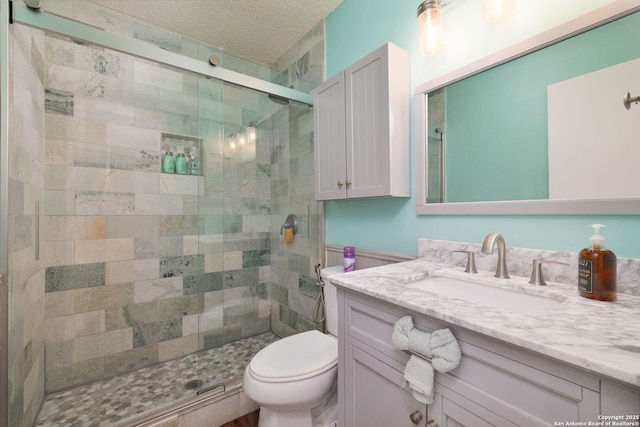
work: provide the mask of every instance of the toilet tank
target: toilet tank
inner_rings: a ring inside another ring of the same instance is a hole
[[[337,292],[335,286],[330,281],[330,277],[336,274],[343,273],[343,266],[335,266],[331,267],[327,267],[321,270],[321,277],[324,283],[324,293],[325,303],[326,323],[327,331],[331,334],[337,337],[338,335],[338,321]]]

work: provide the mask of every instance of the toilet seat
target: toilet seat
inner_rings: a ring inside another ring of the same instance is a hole
[[[253,358],[248,367],[251,374],[255,379],[265,382],[289,382],[301,380],[319,375],[329,370],[337,365],[338,351],[337,339],[330,335],[324,334],[316,330],[312,330],[284,338],[269,345],[257,353]]]

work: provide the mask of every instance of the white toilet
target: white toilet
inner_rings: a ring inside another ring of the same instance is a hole
[[[337,331],[338,317],[336,288],[328,281],[331,275],[344,272],[342,266],[325,268],[320,273],[325,284],[324,291],[326,307],[326,323],[329,334],[324,334],[316,330],[308,331],[287,337],[270,344],[255,355],[245,370],[243,381],[245,394],[260,406],[259,427],[312,427],[318,418],[318,408],[335,398],[336,389],[338,350]]]

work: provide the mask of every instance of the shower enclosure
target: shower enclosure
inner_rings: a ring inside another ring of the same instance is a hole
[[[179,360],[182,379],[169,387],[186,388],[185,399],[231,380],[211,373],[211,359],[202,352],[262,334],[282,336],[316,327],[310,317],[317,292],[312,272],[320,257],[321,209],[313,199],[313,126],[309,94],[224,68],[226,62],[235,60],[209,47],[195,46],[190,53],[170,42],[167,34],[131,20],[125,37],[15,4],[13,22],[6,30],[8,62],[2,71],[10,76],[3,99],[12,113],[5,118],[2,154],[2,235],[7,255],[0,269],[4,299],[0,297],[0,310],[7,313],[4,326],[0,321],[0,354],[6,361],[0,369],[7,420],[9,426],[32,426],[43,401],[51,394],[147,369],[168,361]],[[91,16],[93,26],[115,22],[109,13],[76,1],[74,19]],[[299,219],[298,231],[292,244],[285,244],[280,232],[284,219],[293,212]],[[164,173],[161,162],[167,156],[186,156],[186,174]],[[149,375],[146,387],[170,395],[161,379]],[[121,420],[155,408],[146,405],[122,416]],[[223,59],[215,68],[206,62],[213,52]],[[162,406],[174,403],[159,396],[152,401]],[[163,49],[148,43],[157,36]]]

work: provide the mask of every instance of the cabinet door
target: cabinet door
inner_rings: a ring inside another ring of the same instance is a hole
[[[442,395],[443,388],[441,386],[434,396],[434,404],[429,406],[429,418],[437,422],[439,427],[517,427],[517,425],[503,418],[495,412],[489,410],[462,396],[448,390]]]
[[[402,388],[403,374],[375,357],[350,343],[345,342],[345,394],[342,398],[345,405],[343,427],[369,427],[374,426],[415,427],[410,418],[411,413],[418,410],[424,418],[426,406],[417,402],[409,392]],[[419,425],[425,424],[423,418]]]
[[[345,69],[346,101],[346,136],[347,176],[350,182],[347,192],[349,198],[383,196],[410,197],[409,162],[409,107],[410,101],[409,56],[407,52],[391,44],[387,44]]]
[[[328,80],[313,91],[314,103],[314,136],[315,142],[314,147],[315,169],[315,200],[326,200],[346,198],[347,187],[346,182],[345,131],[345,96],[344,73],[339,74]]]
[[[379,49],[351,66],[345,71],[346,87],[347,118],[346,123],[346,160],[347,168],[346,172],[350,183],[348,190],[349,197],[368,197],[389,194],[389,170],[390,166],[389,149],[389,103],[387,92],[388,72],[384,50]]]

